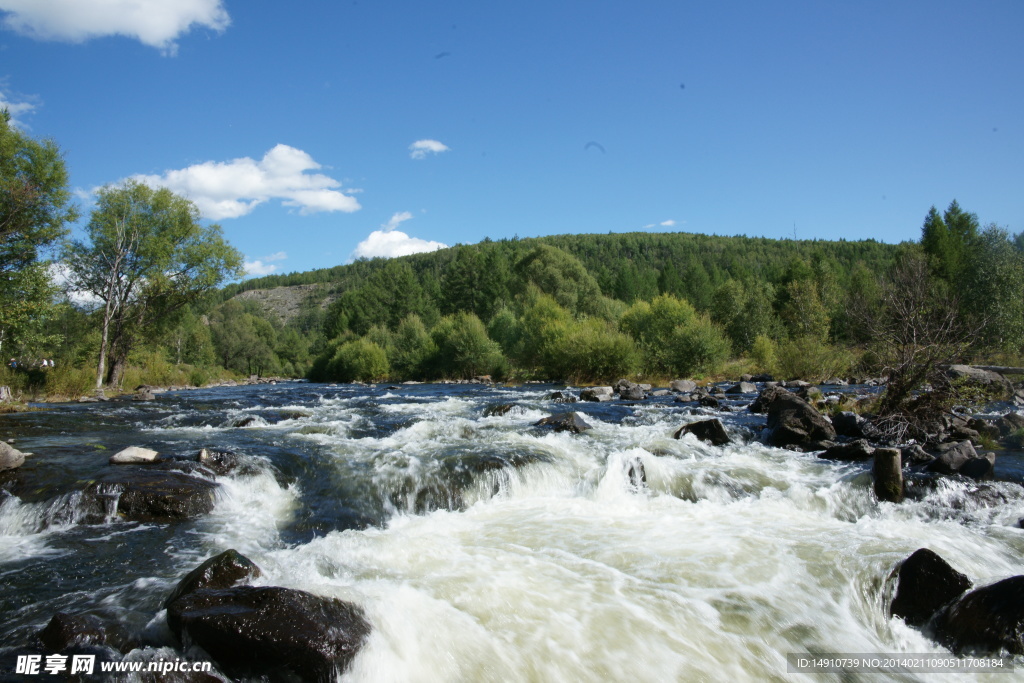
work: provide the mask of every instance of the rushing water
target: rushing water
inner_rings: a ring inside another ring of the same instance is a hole
[[[975,486],[951,478],[923,500],[881,505],[873,498],[867,464],[834,464],[803,454],[766,447],[756,440],[764,420],[741,409],[753,396],[737,397],[717,412],[663,398],[640,402],[560,405],[546,398],[555,387],[489,388],[472,385],[424,385],[370,388],[296,383],[164,393],[153,403],[68,404],[0,418],[0,436],[31,452],[20,474],[19,496],[0,497],[0,644],[0,666],[59,611],[94,614],[120,622],[153,648],[166,640],[161,603],[180,578],[205,558],[234,547],[264,569],[260,584],[291,587],[358,603],[372,622],[373,634],[343,678],[355,681],[592,681],[787,680],[786,653],[945,653],[941,648],[885,612],[892,588],[885,580],[895,565],[919,547],[930,547],[979,584],[1022,573],[1024,498],[1017,454],[1001,456],[998,481],[979,499]],[[76,492],[106,469],[109,456],[129,444],[154,448],[166,456],[191,456],[202,446],[242,453],[248,466],[220,481],[215,511],[193,521],[165,524],[126,522],[83,524],[76,514]],[[712,415],[722,418],[734,443],[720,448],[672,435],[678,426]],[[531,426],[549,413],[576,409],[594,428],[578,436]],[[484,416],[488,405],[515,403],[505,416]],[[647,483],[639,486],[629,470],[640,459]],[[989,675],[1000,682],[1024,675],[1018,661],[1018,673]],[[933,680],[934,674],[905,675],[900,680]]]

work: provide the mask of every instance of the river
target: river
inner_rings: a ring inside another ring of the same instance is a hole
[[[754,396],[734,396],[718,411],[675,402],[669,396],[637,402],[557,404],[548,398],[555,386],[406,385],[369,387],[284,383],[163,393],[155,401],[46,405],[42,411],[0,416],[0,436],[29,453],[18,495],[0,499],[0,667],[58,612],[91,613],[120,623],[156,648],[165,634],[161,603],[183,575],[214,554],[233,547],[263,568],[261,584],[291,587],[356,603],[364,609],[374,631],[343,677],[353,681],[671,681],[854,680],[787,674],[787,653],[949,653],[886,613],[892,567],[921,546],[934,550],[979,585],[1022,573],[1024,498],[1018,454],[1001,456],[996,505],[971,495],[978,486],[949,478],[923,500],[880,505],[872,495],[869,464],[837,464],[758,443],[763,418],[742,409]],[[213,513],[175,524],[76,521],[75,492],[106,469],[109,456],[130,444],[156,449],[165,457],[190,457],[203,447],[241,452],[248,466],[220,481]],[[733,443],[718,448],[674,433],[680,425],[712,415],[723,419]],[[594,427],[581,435],[532,427],[542,416],[576,409]],[[636,459],[644,464],[646,486],[629,476]],[[484,415],[489,405],[516,404],[505,415]],[[936,680],[936,674],[893,674],[900,680]],[[987,675],[1006,682],[1023,674],[1018,673]],[[976,680],[951,673],[938,678]]]

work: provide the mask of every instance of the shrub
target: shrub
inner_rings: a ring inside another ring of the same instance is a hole
[[[552,350],[552,366],[547,369],[551,376],[578,382],[605,380],[631,375],[638,371],[641,363],[641,354],[632,338],[598,319],[588,319],[572,325],[567,334],[561,338]]]
[[[390,368],[385,351],[375,343],[365,338],[341,344],[327,366],[326,371],[329,379],[344,382],[362,381],[367,382],[385,380],[390,372]]]
[[[427,376],[428,364],[437,352],[437,347],[419,316],[415,314],[409,314],[400,324],[392,338],[392,344],[389,350],[389,359],[393,372],[396,377],[404,379],[420,379]]]
[[[687,377],[699,374],[712,374],[717,372],[729,358],[731,354],[731,345],[725,333],[705,315],[700,315],[689,324],[676,327],[669,338],[667,352],[671,370],[680,376]]]
[[[775,374],[778,368],[778,344],[772,339],[764,335],[758,335],[755,339],[752,346],[750,354],[751,358],[759,371]]]
[[[816,336],[810,335],[787,341],[780,345],[778,353],[778,373],[781,379],[793,379],[820,380],[849,374],[854,362],[852,354],[847,350],[829,345]]]
[[[451,378],[467,378],[484,374],[502,374],[505,369],[505,360],[498,344],[489,338],[483,324],[475,314],[463,312],[450,316],[444,316],[432,332],[432,338],[437,347],[433,365],[439,375]]]

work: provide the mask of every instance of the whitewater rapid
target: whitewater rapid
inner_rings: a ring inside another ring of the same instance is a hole
[[[35,501],[9,496],[0,503],[0,585],[5,591],[4,643],[22,642],[59,610],[103,613],[159,638],[162,600],[181,576],[206,558],[233,547],[264,569],[259,584],[291,587],[356,603],[364,609],[374,630],[343,681],[645,681],[830,679],[787,672],[787,653],[948,653],[886,612],[893,585],[886,580],[895,565],[921,546],[931,548],[979,585],[1022,573],[1024,494],[1016,482],[994,482],[999,504],[980,503],[967,482],[949,480],[924,499],[897,505],[875,501],[866,464],[834,464],[804,454],[763,446],[757,439],[762,419],[741,410],[753,396],[737,397],[718,412],[666,400],[608,404],[557,404],[547,398],[553,387],[503,388],[432,386],[377,388],[282,385],[165,395],[151,407],[111,404],[39,414],[20,424],[36,476],[63,467],[66,483],[100,469],[119,443],[131,443],[185,456],[206,445],[245,454],[249,467],[220,481],[214,512],[193,521],[169,525],[122,522],[88,526],[55,514],[70,494],[55,491]],[[719,448],[674,433],[681,425],[713,415],[723,420],[733,443]],[[577,409],[594,429],[578,434],[552,432],[532,425],[549,414]],[[977,680],[979,675],[900,674],[898,680]],[[103,573],[85,568],[114,566],[110,554],[127,561],[128,571]],[[486,407],[506,403],[516,406],[502,416],[484,416]],[[989,674],[979,678],[1006,682],[1021,674]],[[647,483],[629,474],[639,461]]]

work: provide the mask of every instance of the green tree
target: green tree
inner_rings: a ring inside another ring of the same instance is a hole
[[[0,353],[6,344],[23,346],[40,342],[41,325],[52,310],[56,290],[51,282],[47,264],[39,260],[42,252],[54,246],[66,233],[65,225],[77,218],[77,211],[71,203],[67,171],[58,147],[51,141],[36,141],[13,127],[9,111],[3,108],[0,112]]]
[[[516,264],[515,270],[521,281],[521,291],[525,290],[527,285],[532,283],[542,292],[554,298],[557,303],[574,314],[597,312],[601,292],[596,280],[576,257],[556,247],[542,244],[533,249]]]
[[[989,225],[977,235],[964,267],[965,272],[961,289],[963,315],[974,322],[973,326],[982,329],[982,343],[992,349],[1015,352],[1024,348],[1024,254],[1017,250],[1007,231],[995,225]]]
[[[388,377],[390,370],[386,353],[382,348],[365,338],[342,344],[337,350],[328,367],[329,378],[338,381],[347,382],[360,381],[367,382],[382,381]]]
[[[437,348],[434,363],[436,370],[440,376],[452,378],[468,378],[485,374],[501,374],[504,369],[504,358],[498,344],[489,338],[485,327],[476,315],[468,312],[462,312],[454,315],[444,317],[432,331],[432,337]]]
[[[954,199],[941,217],[933,205],[930,209],[923,224],[921,244],[930,260],[933,272],[948,285],[956,287],[965,273],[970,256],[970,252],[977,237],[979,225],[977,215],[963,211]]]
[[[195,204],[165,189],[155,190],[136,181],[127,181],[123,185],[105,187],[98,192],[97,204],[86,227],[87,241],[74,241],[66,253],[72,287],[92,293],[101,303],[101,336],[96,382],[97,391],[107,383],[119,385],[129,353],[141,338],[158,336],[162,326],[170,324],[181,309],[211,291],[227,278],[241,276],[242,257],[239,252],[227,244],[218,225],[203,226]]]
[[[437,347],[419,316],[411,313],[399,325],[394,335],[392,349],[389,359],[392,369],[399,379],[422,379],[426,377],[428,370],[428,363],[436,355]]]

